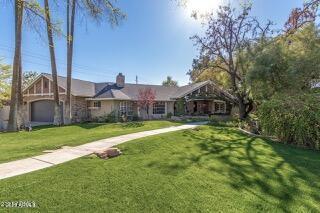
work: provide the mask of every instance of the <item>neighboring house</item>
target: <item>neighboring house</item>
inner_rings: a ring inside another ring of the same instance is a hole
[[[155,103],[150,107],[149,112],[150,117],[155,119],[165,117],[169,114],[176,115],[210,115],[214,114],[227,115],[231,114],[232,103],[235,101],[233,96],[221,90],[213,83],[209,81],[202,82],[179,87],[169,87],[157,85],[150,85],[125,83],[125,76],[119,73],[115,83],[95,83],[87,81],[72,79],[72,87],[71,91],[72,97],[71,109],[73,122],[78,122],[92,120],[111,113],[115,112],[119,115],[125,114],[130,117],[136,115],[142,118],[147,118],[146,112],[138,107],[138,99],[139,91],[150,87],[155,93]],[[24,96],[25,118],[26,122],[52,122],[54,111],[52,81],[52,75],[43,73],[38,76],[23,92]],[[58,76],[59,91],[62,111],[66,97],[66,78]]]

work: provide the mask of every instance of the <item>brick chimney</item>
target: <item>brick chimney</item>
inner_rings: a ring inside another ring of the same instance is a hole
[[[125,76],[121,73],[119,73],[116,78],[116,85],[119,87],[124,87],[125,85]]]

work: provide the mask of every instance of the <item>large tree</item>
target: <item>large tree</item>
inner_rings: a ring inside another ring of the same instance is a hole
[[[23,124],[22,87],[22,77],[23,75],[21,58],[22,34],[23,21],[25,17],[27,24],[34,26],[38,26],[38,22],[33,17],[41,17],[42,13],[40,9],[41,8],[39,4],[36,0],[31,1],[21,0],[14,0],[15,30],[15,46],[13,62],[12,76],[11,87],[10,110],[8,125],[8,131],[18,131]]]
[[[293,8],[286,23],[285,24],[285,29],[286,33],[291,34],[295,32],[298,29],[309,23],[311,23],[315,21],[318,15],[318,11],[320,3],[320,0],[307,0],[309,1],[305,1],[302,8]]]
[[[10,98],[10,83],[12,76],[11,66],[7,65],[0,63],[0,107],[2,106],[4,102],[7,102]]]
[[[66,35],[67,41],[67,97],[65,103],[65,113],[64,120],[65,124],[70,124],[72,119],[71,110],[71,94],[73,55],[74,38],[75,38],[74,31],[75,33],[75,22],[77,11],[87,17],[92,19],[98,23],[105,19],[113,26],[119,25],[119,23],[125,16],[120,9],[115,6],[112,2],[113,1],[105,0],[67,0],[67,19],[66,23],[67,27],[67,37]]]
[[[219,63],[218,61],[211,61],[209,57],[205,57],[201,58],[197,58],[193,60],[192,67],[188,72],[187,75],[189,75],[191,81],[194,82],[200,82],[208,80],[210,80],[214,82],[220,86],[220,87],[226,89],[224,90],[229,90],[230,86],[230,81],[228,73],[225,72],[221,70],[221,69],[214,66],[215,63]],[[220,64],[220,66],[224,66],[221,63]]]
[[[23,71],[22,87],[23,89],[30,85],[38,76],[39,74],[37,72],[33,71],[25,71],[24,73]]]
[[[286,36],[279,36],[269,41],[262,51],[258,48],[254,50],[255,54],[247,76],[247,81],[251,88],[252,94],[257,103],[261,103],[265,101],[270,100],[273,96],[281,94],[284,96],[288,96],[303,93],[308,93],[311,89],[311,84],[312,80],[320,79],[320,33],[316,25],[311,23],[302,27],[293,34]]]
[[[11,90],[10,111],[8,125],[7,130],[10,131],[15,131],[19,130],[20,126],[19,121],[19,111],[21,107],[19,104],[19,99],[21,91],[21,80],[22,82],[21,75],[21,57],[22,35],[22,27],[24,8],[24,1],[22,0],[15,0],[14,10],[15,18],[15,45],[13,65],[12,82]]]
[[[192,38],[200,48],[201,57],[208,57],[212,61],[216,61],[220,63],[212,63],[211,66],[221,70],[229,75],[232,93],[237,99],[237,104],[239,108],[239,118],[242,120],[246,118],[253,108],[253,101],[250,96],[250,91],[245,82],[245,78],[247,71],[247,62],[244,56],[250,47],[258,40],[260,40],[266,36],[269,32],[271,23],[269,22],[266,26],[262,27],[256,19],[250,16],[251,6],[244,5],[239,13],[229,5],[230,6],[221,6],[217,13],[218,14],[212,14],[208,17],[206,35],[202,37],[197,35]]]
[[[45,17],[47,33],[49,50],[50,54],[50,58],[52,74],[53,84],[54,107],[54,125],[60,125],[63,123],[62,119],[62,115],[59,96],[59,89],[57,75],[57,69],[55,53],[55,49],[53,37],[53,27],[54,29],[53,23],[51,19],[51,13],[50,9],[49,2],[48,0],[44,0]]]
[[[162,83],[163,86],[176,87],[178,86],[178,82],[174,80],[173,80],[171,76],[167,76],[167,79],[164,81]]]

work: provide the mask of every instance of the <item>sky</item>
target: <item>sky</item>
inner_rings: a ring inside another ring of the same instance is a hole
[[[137,75],[139,83],[148,84],[160,84],[167,76],[171,76],[182,85],[189,83],[189,78],[186,74],[191,67],[193,59],[197,57],[199,51],[190,37],[196,34],[201,35],[205,29],[200,22],[191,18],[191,13],[195,8],[205,13],[209,8],[215,10],[220,4],[231,3],[234,7],[238,5],[239,0],[194,0],[190,0],[186,7],[177,6],[175,0],[118,0],[117,5],[128,17],[117,27],[111,27],[106,22],[99,25],[90,21],[85,22],[78,18],[75,33],[73,77],[94,82],[114,82],[117,73],[122,72],[126,77],[126,82],[134,83]],[[51,72],[46,35],[40,36],[29,27],[25,27],[23,31],[23,49],[22,53],[23,71]],[[292,8],[301,6],[304,0],[253,0],[252,15],[257,17],[262,23],[269,19],[276,23],[279,28],[283,26]],[[0,0],[0,57],[4,63],[12,64],[14,45],[14,18],[12,5],[5,0]],[[66,76],[66,46],[64,37],[55,37],[56,55],[59,75]]]

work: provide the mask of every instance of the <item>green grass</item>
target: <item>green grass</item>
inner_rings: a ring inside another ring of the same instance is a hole
[[[55,167],[24,175],[0,181],[0,201],[29,200],[37,202],[38,210],[44,212],[50,211],[59,212],[73,211],[78,212],[214,212],[318,212],[320,205],[320,159],[319,152],[299,149],[248,136],[233,129],[225,127],[213,127],[205,126],[196,129],[164,134],[145,138],[125,143],[119,146],[123,152],[122,156],[107,160],[103,160],[90,156],[69,162]]]
[[[142,131],[167,127],[172,126],[180,125],[179,123],[167,121],[147,121],[145,122],[133,122],[121,124],[101,124],[87,123],[62,127],[44,126],[35,128],[32,132],[6,133],[0,133],[0,163],[32,156],[39,154],[45,150],[49,150],[61,148],[63,146],[73,146],[82,144],[105,138]]]

